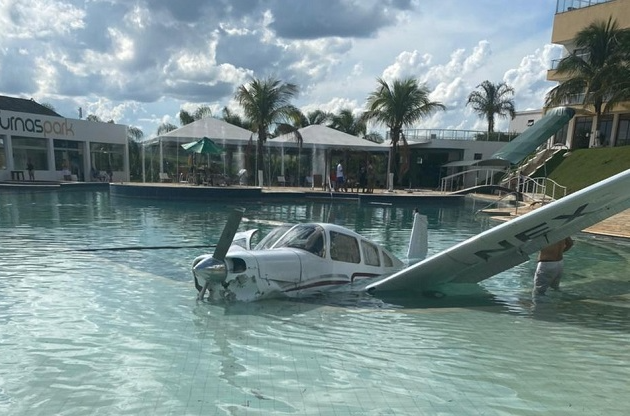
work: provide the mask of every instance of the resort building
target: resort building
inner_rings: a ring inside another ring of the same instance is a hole
[[[533,126],[535,122],[541,119],[543,115],[542,109],[535,110],[517,111],[514,118],[510,120],[509,125],[509,131],[515,133],[519,134],[524,132],[527,128]]]
[[[573,108],[576,112],[575,117],[561,130],[555,136],[554,143],[566,145],[569,149],[605,146],[622,146],[630,144],[630,102],[626,102],[616,106],[612,111],[601,115],[599,121],[593,111],[593,107],[584,105],[585,94],[578,94],[561,105]],[[598,21],[607,21],[612,17],[616,22],[619,29],[630,28],[630,0],[557,0],[556,10],[553,23],[551,42],[563,46],[565,55],[585,53],[577,49],[575,42],[576,34],[592,23]],[[566,77],[561,76],[555,71],[560,59],[553,61],[552,66],[547,75],[547,80],[561,82],[566,81]]]
[[[484,162],[513,138],[513,134],[497,133],[489,138],[487,132],[472,130],[435,129],[409,129],[404,131],[410,148],[410,159],[408,177],[403,179],[405,185],[411,188],[435,188],[442,187],[442,182],[447,178],[461,175],[463,179],[462,186],[475,186],[497,171],[505,171],[505,164],[496,165],[491,161],[488,165]]]
[[[123,125],[65,118],[49,108],[29,99],[0,96],[0,181],[13,181],[30,180],[28,168],[31,164],[35,181],[129,181],[129,152],[127,138],[127,127]]]
[[[357,180],[362,165],[372,164],[375,174],[377,187],[384,188],[387,183],[388,157],[391,147],[389,138],[383,143],[377,143],[321,125],[311,125],[298,130],[302,139],[301,143],[297,142],[295,135],[291,133],[267,140],[264,146],[264,167],[257,162],[257,137],[252,132],[212,117],[207,117],[144,142],[144,182],[169,181],[189,181],[191,168],[195,164],[197,174],[201,170],[200,179],[192,182],[204,182],[203,178],[214,178],[207,183],[235,183],[259,186],[284,185],[315,187],[325,186],[328,176],[334,174],[336,164],[342,159],[347,179]],[[501,133],[491,140],[487,140],[486,132],[437,129],[431,130],[411,129],[404,132],[408,140],[409,160],[408,171],[402,182],[406,187],[421,188],[438,188],[443,177],[466,169],[489,157],[507,143],[511,137]],[[181,146],[204,137],[209,138],[224,150],[220,154],[190,154]],[[475,167],[475,177],[485,177],[488,171],[494,171],[496,167]]]

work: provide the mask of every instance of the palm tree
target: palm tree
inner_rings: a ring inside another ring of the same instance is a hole
[[[402,130],[405,126],[410,126],[427,116],[432,114],[439,110],[447,109],[442,103],[429,100],[430,92],[426,84],[419,84],[415,78],[409,78],[393,81],[391,86],[381,78],[377,78],[378,85],[376,90],[369,95],[367,101],[367,109],[363,116],[365,120],[373,120],[388,127],[392,148],[389,164],[394,173],[397,173],[398,149],[401,138],[407,155],[407,142]],[[399,177],[403,175],[408,168],[408,156],[400,168]]]
[[[191,114],[187,111],[183,109],[180,109],[178,116],[180,123],[181,127],[191,123],[195,121],[195,120],[192,114]]]
[[[379,143],[379,144],[384,142],[384,139],[380,132],[374,131],[372,131],[368,133],[363,137],[364,139],[375,143]]]
[[[164,134],[174,130],[178,127],[171,123],[166,122],[162,122],[158,127],[157,132],[157,136],[160,136]]]
[[[251,123],[251,130],[257,134],[258,138],[257,160],[259,164],[256,169],[263,166],[263,147],[270,134],[270,129],[274,124],[278,132],[292,131],[296,133],[295,127],[290,125],[289,121],[294,118],[299,110],[289,103],[298,92],[298,88],[295,84],[283,82],[277,79],[270,77],[265,79],[253,79],[246,85],[241,85],[236,92],[235,98],[243,109],[245,116]]]
[[[575,41],[576,48],[574,52],[562,59],[557,66],[556,73],[569,78],[555,87],[549,92],[546,98],[546,106],[555,106],[570,102],[573,97],[583,95],[584,99],[582,104],[586,108],[592,107],[595,117],[592,122],[596,127],[602,114],[611,111],[614,106],[630,98],[628,81],[630,57],[630,29],[619,29],[617,22],[610,17],[607,21],[595,21],[576,34]]]
[[[298,128],[306,127],[312,125],[319,125],[329,122],[333,114],[317,109],[308,112],[306,114],[300,111],[296,114],[297,118],[294,121],[294,126]]]
[[[144,136],[143,132],[140,128],[133,126],[129,126],[127,130],[127,134],[129,150],[129,163],[130,179],[141,179],[142,175],[142,160],[141,156],[142,152],[141,148],[142,146],[141,141]]]
[[[55,107],[54,108],[53,104],[46,102],[42,102],[44,103],[38,103],[42,106],[45,107],[50,110],[54,112],[56,112]]]
[[[478,91],[473,91],[468,97],[466,105],[470,105],[480,117],[485,118],[488,124],[487,133],[488,131],[488,141],[490,138],[490,134],[494,132],[495,122],[495,114],[502,118],[507,118],[508,114],[513,120],[515,116],[515,106],[512,98],[514,94],[514,89],[503,82],[495,84],[487,80],[477,86]]]
[[[181,109],[179,113],[179,118],[181,126],[183,126],[202,119],[203,118],[212,116],[212,111],[210,107],[205,105],[202,105],[195,110],[192,114],[185,110]]]
[[[226,105],[222,111],[222,119],[227,122],[236,126],[250,130],[251,124],[247,120],[243,120],[241,116],[229,109]]]
[[[333,114],[330,121],[329,127],[355,136],[364,137],[367,132],[366,120],[361,117],[355,117],[351,109],[341,109],[338,114]]]

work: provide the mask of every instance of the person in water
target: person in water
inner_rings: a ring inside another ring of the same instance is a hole
[[[539,253],[538,258],[538,262],[534,277],[534,281],[533,296],[539,296],[544,295],[549,287],[558,291],[563,271],[563,254],[567,251],[572,248],[574,244],[572,238],[568,237],[542,249]]]

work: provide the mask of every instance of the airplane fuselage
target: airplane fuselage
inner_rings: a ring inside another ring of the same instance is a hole
[[[339,225],[320,223],[297,224],[283,233],[276,233],[275,241],[266,241],[253,248],[232,245],[222,264],[217,264],[211,255],[200,256],[193,261],[193,273],[198,287],[203,286],[208,281],[211,299],[222,299],[248,301],[280,296],[293,297],[302,297],[332,290],[341,286],[354,285],[362,291],[368,283],[377,277],[390,274],[402,268],[404,263],[388,251],[358,234]]]

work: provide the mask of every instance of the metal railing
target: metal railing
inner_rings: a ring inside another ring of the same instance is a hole
[[[460,189],[463,187],[470,187],[471,185],[467,180],[469,176],[475,175],[473,186],[488,185],[494,185],[494,179],[497,173],[504,173],[505,169],[472,169],[446,176],[441,179],[440,188],[440,192],[452,192]],[[483,177],[479,177],[479,173],[483,173]]]
[[[494,206],[507,205],[513,205],[515,209],[515,216],[518,212],[518,192],[510,192],[502,196],[497,200],[491,202],[485,206],[475,211],[474,214],[476,215],[484,211],[489,209]],[[513,200],[507,201],[508,198],[513,198]]]
[[[587,51],[583,49],[573,51],[573,55],[583,60],[584,61],[589,61],[590,59],[590,52]],[[551,61],[551,70],[555,70],[557,69],[560,62],[568,56],[564,56],[563,58],[555,59]]]
[[[495,141],[506,142],[510,141],[518,135],[518,133],[512,132],[505,133],[503,132],[494,132],[489,135],[486,131],[468,130],[440,129],[403,129],[402,133],[404,134],[407,141],[417,143],[427,143],[433,140],[460,140]],[[386,140],[391,139],[389,130],[386,135]]]
[[[543,205],[548,202],[551,202],[557,199],[556,196],[560,198],[566,196],[567,187],[561,185],[549,178],[533,178],[522,176],[517,190],[505,194],[495,201],[490,202],[487,206],[477,210],[474,214],[477,214],[488,209],[493,206],[497,206],[503,203],[504,204],[514,203],[514,215],[518,215],[519,200],[525,202],[526,200],[530,201],[530,204],[539,203]],[[507,202],[506,200],[512,196],[514,201]],[[547,194],[549,185],[551,188],[551,195]]]
[[[545,203],[547,200],[552,201],[566,196],[567,191],[567,187],[559,184],[553,180],[546,177],[533,178],[526,176],[521,176],[517,189],[521,194],[529,196],[533,201]]]
[[[564,197],[567,193],[567,187],[559,184],[555,181],[546,177],[540,177],[534,178],[524,175],[515,175],[501,178],[496,184],[512,190],[535,202],[541,202],[543,203]],[[485,185],[494,185],[494,179],[497,173],[506,171],[495,169],[476,169],[462,172],[461,172],[441,178],[440,192],[452,192],[460,189],[461,185],[467,174],[476,173],[484,170],[485,178],[476,178],[474,186]]]
[[[614,0],[557,0],[556,13],[561,13],[568,12],[587,7],[595,5],[609,2]]]

